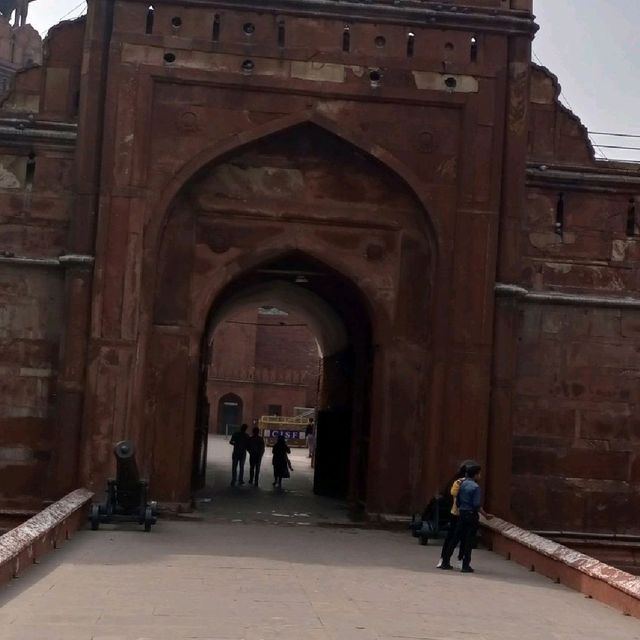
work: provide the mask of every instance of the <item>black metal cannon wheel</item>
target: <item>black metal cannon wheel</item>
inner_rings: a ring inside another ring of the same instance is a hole
[[[100,525],[100,506],[96,504],[93,504],[90,518],[91,528],[93,531],[98,530]]]
[[[153,513],[153,509],[150,507],[145,508],[144,527],[145,532],[149,532],[151,530],[151,526],[154,524],[155,520]]]

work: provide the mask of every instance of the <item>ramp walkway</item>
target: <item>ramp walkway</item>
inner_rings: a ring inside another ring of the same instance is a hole
[[[421,547],[407,533],[340,527],[340,519],[348,521],[341,505],[308,496],[308,463],[302,451],[293,454],[297,479],[290,482],[291,493],[273,494],[266,464],[263,490],[226,488],[226,467],[219,465],[212,488],[202,496],[201,519],[190,522],[162,521],[149,535],[136,528],[79,532],[70,543],[44,558],[41,564],[0,590],[0,640],[398,640],[640,640],[640,622],[481,549],[474,554],[475,575],[435,570],[439,548]],[[226,442],[214,440],[211,461],[226,462]]]

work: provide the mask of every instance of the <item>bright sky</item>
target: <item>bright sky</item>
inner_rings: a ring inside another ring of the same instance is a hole
[[[640,121],[638,117],[640,86],[637,81],[637,65],[640,58],[640,38],[637,34],[637,26],[640,22],[640,0],[534,0],[535,11],[541,29],[534,42],[534,52],[539,60],[559,77],[563,90],[563,98],[591,131],[633,134],[640,135]],[[63,17],[71,18],[81,15],[86,10],[86,2],[79,0],[35,0],[30,7],[30,22],[43,34]],[[640,147],[640,138],[635,139],[592,136],[600,144]],[[640,151],[624,151],[616,149],[601,149],[608,157],[640,160]]]

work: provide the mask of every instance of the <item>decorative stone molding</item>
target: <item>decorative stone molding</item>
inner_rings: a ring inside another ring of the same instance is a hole
[[[78,254],[67,254],[59,256],[59,262],[61,266],[69,267],[78,266],[92,266],[95,262],[95,258],[94,256]]]
[[[87,255],[71,254],[62,255],[57,258],[42,258],[18,256],[0,253],[0,264],[9,264],[15,266],[23,266],[47,268],[53,268],[66,267],[64,268],[78,267],[91,268],[95,261],[95,257]]]
[[[262,0],[217,0],[216,7],[222,9],[244,10],[282,14],[354,20],[360,19],[371,20],[381,23],[400,23],[406,26],[413,25],[433,25],[442,28],[460,28],[490,32],[529,35],[535,34],[538,29],[531,12],[523,10],[500,9],[495,7],[467,6],[460,10],[455,6],[448,6],[440,2],[426,2],[419,0],[405,0],[401,3],[393,0],[348,0],[344,1],[332,0],[271,0],[267,3]],[[183,5],[206,7],[211,5],[210,0],[184,0]],[[168,0],[161,0],[156,4],[163,4]]]
[[[621,308],[640,308],[640,298],[608,296],[603,296],[586,294],[542,291],[531,291],[519,285],[511,284],[495,283],[495,290],[496,296],[505,297],[511,297],[523,302],[594,307]]]

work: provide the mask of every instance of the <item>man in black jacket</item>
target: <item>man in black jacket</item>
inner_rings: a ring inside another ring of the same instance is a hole
[[[232,475],[231,486],[235,486],[237,479],[239,485],[244,485],[244,469],[249,439],[249,435],[247,434],[248,424],[242,424],[240,430],[231,436],[230,443],[233,447],[232,460]],[[239,475],[238,473],[239,466]]]
[[[264,439],[260,434],[260,429],[256,425],[252,430],[252,436],[249,438],[247,447],[249,454],[250,469],[249,484],[253,484],[257,487],[259,482],[259,478],[261,463],[265,450],[265,443]]]

